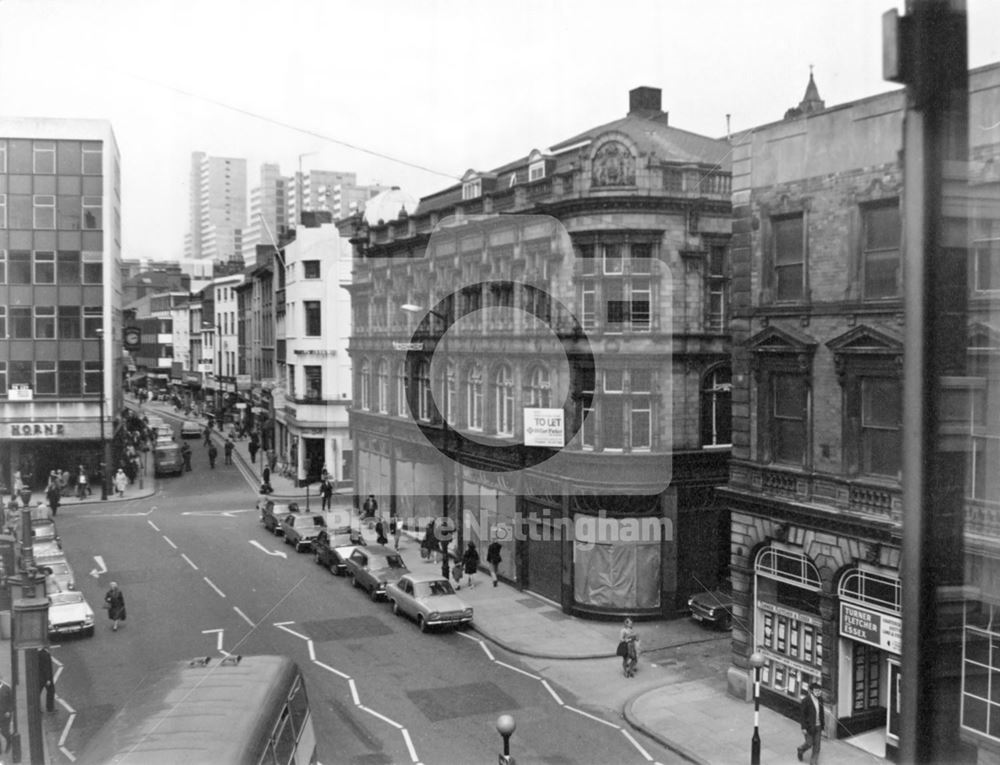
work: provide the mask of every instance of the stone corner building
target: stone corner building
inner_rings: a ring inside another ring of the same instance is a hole
[[[381,507],[414,528],[439,515],[462,520],[452,554],[473,540],[483,553],[492,536],[502,535],[502,578],[560,603],[565,612],[601,618],[678,615],[691,591],[713,586],[727,573],[728,517],[716,507],[713,488],[726,480],[729,448],[728,248],[731,212],[729,143],[670,127],[656,88],[631,91],[629,114],[489,171],[468,170],[461,182],[424,198],[411,210],[395,190],[370,202],[364,213],[338,223],[356,246],[352,284],[354,400],[350,415],[359,498],[375,493]],[[524,409],[562,409],[564,448],[525,445]]]

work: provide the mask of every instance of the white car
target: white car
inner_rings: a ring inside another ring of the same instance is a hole
[[[51,559],[44,562],[39,568],[47,577],[47,586],[50,591],[55,590],[59,591],[75,589],[75,575],[68,561],[57,559]]]
[[[406,614],[415,619],[422,632],[426,632],[431,626],[449,625],[457,628],[470,624],[473,618],[473,609],[457,596],[449,580],[439,575],[427,574],[408,574],[386,585],[386,598],[391,601],[393,612],[398,615]]]
[[[67,590],[60,592],[54,592],[49,595],[50,606],[48,611],[49,629],[50,636],[73,634],[80,634],[87,637],[94,636],[94,613],[81,592],[76,590]]]

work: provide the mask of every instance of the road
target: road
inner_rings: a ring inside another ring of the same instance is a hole
[[[94,638],[67,639],[52,647],[59,668],[57,710],[48,720],[49,729],[59,732],[54,762],[71,762],[83,751],[89,738],[123,703],[144,673],[168,661],[233,653],[279,653],[291,656],[303,668],[315,718],[320,763],[494,763],[501,744],[494,724],[499,714],[510,713],[518,720],[511,748],[519,763],[621,763],[677,760],[652,742],[619,730],[621,720],[611,711],[590,703],[472,632],[421,634],[415,625],[318,566],[310,554],[297,553],[260,527],[253,494],[237,468],[218,463],[211,471],[201,442],[192,440],[194,470],[180,477],[159,479],[154,497],[108,505],[63,506],[57,519],[65,550],[76,572],[78,585],[97,612],[98,624]],[[118,632],[112,632],[100,604],[111,580],[118,581],[126,597],[128,620]],[[408,557],[405,545],[402,554],[420,565],[415,548]]]

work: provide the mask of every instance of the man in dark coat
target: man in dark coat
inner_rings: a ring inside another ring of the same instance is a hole
[[[224,452],[225,464],[229,465],[233,465],[232,455],[234,447],[233,441],[229,438],[227,438],[224,445]]]
[[[214,442],[209,444],[208,451],[208,455],[210,463],[210,468],[214,469],[218,451],[214,443]]]
[[[494,587],[498,587],[498,568],[501,561],[501,543],[495,539],[488,545],[486,560],[489,565],[492,582]]]
[[[191,459],[192,451],[190,445],[185,441],[181,446],[181,455],[185,472],[191,471]]]
[[[39,671],[39,681],[45,693],[45,708],[47,712],[54,712],[55,691],[53,665],[51,654],[47,649],[42,649],[37,652]]]
[[[800,705],[800,717],[801,727],[804,738],[803,744],[797,748],[797,757],[799,761],[803,761],[803,754],[811,748],[810,765],[818,765],[823,730],[825,725],[822,701],[822,687],[820,683],[812,682],[809,687],[809,692],[802,699]]]
[[[251,433],[250,439],[248,447],[251,463],[255,464],[256,460],[256,456],[259,449],[259,441],[256,433]]]

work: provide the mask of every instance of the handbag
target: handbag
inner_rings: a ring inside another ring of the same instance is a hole
[[[628,642],[623,640],[619,642],[616,651],[616,655],[619,657],[627,657],[629,652],[628,647]]]

